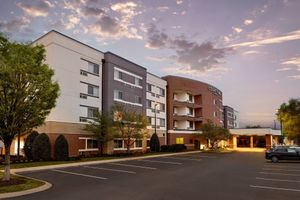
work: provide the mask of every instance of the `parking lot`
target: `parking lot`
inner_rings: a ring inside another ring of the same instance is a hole
[[[265,160],[263,153],[193,153],[195,154],[176,155],[157,158],[147,158],[129,161],[73,167],[64,168],[22,173],[24,175],[48,181],[53,184],[52,188],[46,191],[16,198],[15,199],[85,199],[120,199],[124,200],[131,199],[156,199],[228,199],[267,200],[265,199],[280,200],[299,199],[300,195],[300,162],[271,163]]]

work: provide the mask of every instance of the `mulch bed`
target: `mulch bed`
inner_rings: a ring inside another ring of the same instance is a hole
[[[13,185],[18,185],[23,184],[27,181],[22,179],[11,178],[11,180],[9,181],[2,181],[1,179],[0,183],[0,187],[10,186]]]

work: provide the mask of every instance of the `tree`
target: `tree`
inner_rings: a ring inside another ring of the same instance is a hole
[[[151,152],[159,152],[160,150],[160,142],[157,134],[155,133],[153,134],[152,135],[150,139],[150,148]]]
[[[27,137],[25,141],[24,147],[24,151],[25,155],[28,160],[33,160],[32,153],[32,146],[35,139],[39,134],[37,131],[32,131]]]
[[[44,63],[45,59],[45,51],[44,47],[39,45],[35,46],[28,44],[23,44],[10,41],[0,33],[0,138],[3,142],[5,147],[5,158],[4,175],[3,180],[10,180],[10,149],[12,141],[18,133],[28,132],[33,128],[42,124],[52,108],[54,107],[58,96],[59,88],[58,84],[52,81],[52,79],[54,72],[48,65]]]
[[[34,141],[32,147],[32,152],[33,160],[38,161],[42,160],[45,161],[49,161],[51,158],[51,147],[49,138],[47,134],[43,133],[42,133],[38,135]]]
[[[283,128],[283,132],[287,135],[289,139],[297,139],[299,144],[300,142],[300,98],[296,99],[290,99],[288,103],[283,103],[278,110],[277,115],[278,120],[281,122],[282,122]]]
[[[145,137],[147,133],[146,128],[147,124],[147,120],[146,117],[141,114],[134,111],[130,110],[122,105],[116,105],[112,107],[113,121],[113,129],[116,137],[122,138],[124,141],[127,149],[127,153],[130,153],[130,149],[131,145],[133,145],[136,140],[141,139]]]
[[[59,135],[56,140],[55,142],[54,149],[54,156],[55,160],[61,161],[65,161],[69,159],[69,149],[68,142],[64,136],[65,135]]]
[[[104,145],[108,142],[112,140],[113,140],[114,136],[112,131],[111,130],[111,120],[108,114],[102,113],[98,111],[96,114],[96,118],[91,121],[89,121],[84,130],[91,132],[97,140],[98,144],[98,147],[100,156],[104,155],[103,154]]]
[[[202,134],[207,140],[208,138],[212,146],[212,148],[216,148],[217,145],[219,141],[228,139],[230,138],[230,134],[228,130],[228,129],[216,125],[210,120],[208,120],[206,124],[205,122],[202,127]]]

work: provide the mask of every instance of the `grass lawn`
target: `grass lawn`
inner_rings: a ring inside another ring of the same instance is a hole
[[[38,187],[43,185],[46,183],[37,180],[29,179],[24,177],[13,175],[11,175],[11,180],[7,182],[6,181],[2,181],[3,174],[4,173],[0,172],[0,179],[1,177],[0,184],[0,193],[5,193],[21,191],[30,189]]]

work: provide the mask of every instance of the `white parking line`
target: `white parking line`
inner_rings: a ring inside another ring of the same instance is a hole
[[[184,163],[174,162],[163,161],[151,160],[146,160],[142,159],[137,161],[148,162],[161,163],[165,164],[169,164],[180,165]]]
[[[279,175],[292,176],[300,176],[300,174],[292,174],[280,173],[266,172],[260,172],[258,173],[264,174],[275,175]]]
[[[263,170],[269,170],[273,171],[271,170],[276,171],[286,171],[295,172],[299,172],[300,170],[291,169],[287,169],[273,168],[263,168]]]
[[[114,163],[108,163],[106,164],[113,165],[121,166],[130,167],[139,168],[152,170],[156,170],[157,168],[145,166],[135,165],[128,164]]]
[[[62,173],[74,175],[86,177],[98,179],[104,180],[108,178],[103,177],[90,175],[78,173],[72,172],[62,170],[58,170],[54,169],[50,171],[52,171]]]
[[[264,165],[264,167],[271,168],[280,168],[295,169],[300,169],[300,165],[299,167],[292,166],[288,166],[282,165],[283,166],[273,165]]]
[[[190,156],[190,155],[184,156],[184,157],[191,157],[191,158],[217,158],[216,156],[194,155],[193,156]],[[182,156],[183,157],[183,156]]]
[[[201,161],[201,159],[198,159],[186,158],[172,157],[164,157],[167,158],[181,160],[194,161]]]
[[[300,181],[298,180],[294,180],[280,179],[265,178],[260,177],[256,177],[257,180],[274,181],[283,182],[300,183]]]
[[[123,173],[136,174],[136,172],[132,171],[121,170],[115,169],[106,168],[100,167],[86,166],[82,166],[85,168],[95,169],[108,171],[112,171],[119,172]]]
[[[250,187],[264,189],[278,190],[289,191],[296,192],[300,192],[300,190],[298,189],[284,188],[273,187],[265,186],[254,185],[250,185]]]

